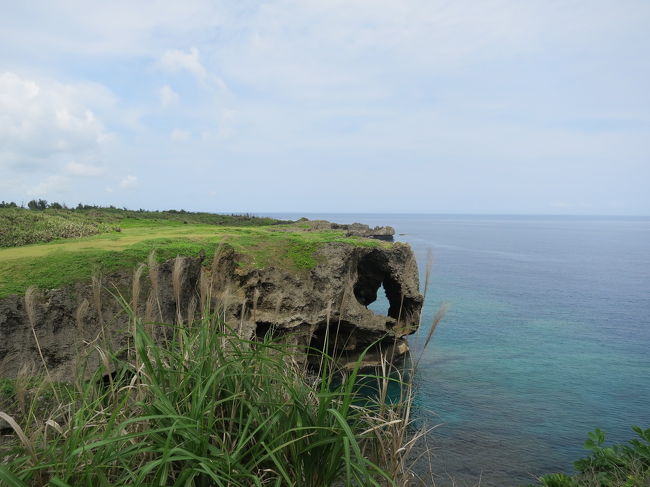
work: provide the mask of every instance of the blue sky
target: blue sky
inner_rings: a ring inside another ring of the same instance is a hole
[[[494,0],[472,1],[411,0],[125,1],[28,1],[3,4],[0,13],[0,199],[22,202],[36,197],[75,205],[80,202],[153,209],[177,208],[231,212],[419,212],[448,213],[650,214],[650,3],[646,0]]]

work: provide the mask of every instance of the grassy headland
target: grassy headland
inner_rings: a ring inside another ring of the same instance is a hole
[[[306,374],[307,363],[298,359],[305,350],[263,339],[244,339],[227,325],[209,297],[201,306],[200,319],[163,324],[142,321],[125,301],[121,303],[130,316],[128,347],[116,351],[101,335],[80,347],[75,356],[77,371],[67,384],[52,382],[44,359],[42,376],[23,369],[16,379],[0,381],[0,419],[14,431],[0,442],[0,484],[13,486],[134,485],[242,486],[413,485],[406,461],[414,441],[408,434],[412,396],[409,383],[396,384],[384,370],[374,397],[356,392],[358,369],[337,371],[337,359],[323,354],[319,371]],[[317,249],[330,242],[373,247],[391,245],[377,240],[346,237],[343,231],[314,230],[308,222],[281,222],[251,217],[165,212],[135,212],[113,209],[67,210],[0,208],[0,229],[34,243],[0,248],[0,297],[24,292],[32,286],[52,288],[106,273],[137,266],[155,251],[158,260],[205,254],[207,265],[216,247],[225,243],[239,254],[238,265],[244,268],[279,267],[295,273],[304,273],[318,264]],[[83,358],[100,355],[102,366],[88,381]],[[52,228],[65,229],[69,222],[88,233],[62,232],[54,240]],[[386,401],[389,386],[404,392],[399,401]],[[201,295],[212,296],[212,283],[201,282],[209,288]]]
[[[28,210],[19,208],[0,208],[0,234],[4,242],[13,244],[0,249],[0,297],[24,293],[29,286],[53,288],[90,278],[94,272],[107,273],[132,267],[145,260],[152,249],[156,250],[159,260],[163,261],[179,255],[197,256],[202,252],[211,257],[216,246],[226,242],[240,255],[239,265],[245,268],[260,268],[274,266],[294,272],[303,272],[317,265],[316,250],[325,243],[337,241],[360,246],[390,245],[379,241],[345,236],[343,231],[311,231],[307,222],[284,222],[268,218],[259,218],[246,215],[222,215],[173,211],[157,212],[122,210],[114,208]],[[22,241],[39,243],[19,245]]]

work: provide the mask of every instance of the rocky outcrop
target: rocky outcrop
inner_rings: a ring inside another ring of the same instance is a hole
[[[303,218],[301,221],[310,222],[310,230],[314,231],[331,230],[344,230],[346,236],[362,237],[382,240],[387,241],[393,241],[395,233],[394,227],[388,226],[377,226],[373,228],[361,223],[343,224],[334,223],[323,220],[315,220],[311,221]]]
[[[343,243],[329,243],[318,251],[319,264],[308,272],[294,273],[274,267],[244,271],[239,267],[237,254],[230,248],[222,249],[209,265],[203,258],[179,258],[145,269],[120,273],[58,289],[37,291],[26,296],[14,296],[0,300],[0,377],[14,377],[21,367],[29,365],[39,368],[44,359],[51,374],[61,379],[70,378],[81,356],[87,356],[87,370],[96,369],[101,364],[97,348],[109,347],[117,352],[129,346],[130,320],[123,304],[128,303],[147,321],[170,323],[189,319],[198,312],[201,302],[211,302],[213,307],[219,306],[227,321],[244,338],[258,339],[269,333],[280,339],[297,345],[306,351],[311,347],[329,351],[350,361],[371,343],[389,349],[388,354],[399,355],[407,350],[402,338],[417,329],[422,304],[414,255],[407,244],[396,243],[387,248],[354,246]],[[375,300],[382,285],[390,304],[386,315],[378,315],[366,307]]]

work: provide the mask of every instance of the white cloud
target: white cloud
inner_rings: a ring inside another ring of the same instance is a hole
[[[48,177],[43,181],[35,186],[27,190],[27,195],[34,197],[52,197],[68,191],[69,189],[69,180],[67,177],[59,175],[53,175]]]
[[[191,139],[191,134],[189,131],[182,129],[176,128],[171,132],[170,137],[172,141],[177,142],[185,142]]]
[[[130,175],[129,175],[120,181],[119,186],[122,189],[131,189],[135,188],[138,184],[138,180],[136,176]]]
[[[104,168],[72,161],[65,165],[64,170],[69,174],[75,176],[91,177],[104,175],[102,174],[106,173]]]
[[[36,167],[46,165],[59,155],[87,154],[94,152],[110,137],[103,124],[89,106],[88,101],[105,99],[105,94],[92,85],[66,85],[51,80],[37,81],[24,78],[13,72],[0,73],[0,166],[23,167]]]
[[[193,47],[187,52],[175,49],[165,51],[162,56],[159,62],[160,67],[167,71],[176,72],[185,70],[191,72],[198,80],[204,80],[207,74],[206,70],[200,60],[200,54],[198,48]]]
[[[162,105],[166,107],[177,104],[180,98],[178,94],[168,85],[165,85],[159,89],[159,95]]]
[[[549,2],[545,0],[456,0],[270,0],[262,2],[228,2],[224,0],[163,1],[154,4],[121,0],[86,8],[82,0],[51,3],[38,1],[38,7],[7,4],[0,19],[0,65],[23,74],[5,73],[0,84],[0,189],[20,196],[52,174],[67,175],[77,191],[93,196],[110,184],[118,197],[120,176],[110,183],[80,176],[96,171],[101,160],[113,174],[125,175],[158,161],[168,161],[167,170],[158,172],[162,184],[172,184],[189,173],[186,165],[180,169],[169,152],[169,142],[192,141],[173,148],[200,166],[203,175],[225,170],[213,161],[250,160],[250,164],[229,164],[229,170],[255,174],[268,164],[270,177],[277,177],[283,164],[291,170],[310,160],[309,168],[328,167],[333,175],[342,168],[365,178],[371,165],[378,178],[396,157],[411,162],[411,173],[426,181],[437,164],[459,181],[451,198],[466,184],[463,175],[480,173],[487,189],[502,180],[525,189],[532,179],[523,177],[541,164],[562,180],[574,165],[593,182],[596,164],[603,180],[609,163],[613,181],[622,180],[648,205],[642,182],[648,180],[648,98],[645,84],[650,67],[647,56],[650,3],[644,0]],[[74,81],[80,73],[91,73],[93,78],[117,90],[124,105],[98,84]],[[557,191],[537,201],[573,202],[574,193]],[[606,116],[603,123],[581,123],[606,114],[624,113],[619,129]],[[314,194],[314,207],[333,205],[330,199]],[[107,128],[120,135],[109,145]],[[556,186],[549,175],[546,192]],[[63,81],[43,79],[47,72]],[[509,175],[519,170],[521,182]]]

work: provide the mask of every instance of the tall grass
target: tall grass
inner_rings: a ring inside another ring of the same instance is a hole
[[[401,379],[391,378],[388,363],[377,377],[379,393],[373,398],[358,391],[359,367],[343,373],[335,369],[336,360],[324,354],[320,375],[311,378],[295,360],[296,349],[273,341],[268,336],[260,341],[241,339],[222,319],[218,309],[211,311],[205,306],[200,318],[171,324],[145,323],[126,299],[121,301],[132,317],[133,339],[126,357],[97,346],[103,366],[90,380],[56,388],[56,394],[44,396],[41,385],[32,395],[32,404],[19,422],[3,413],[2,417],[13,427],[19,439],[0,467],[0,484],[14,486],[54,485],[65,486],[181,485],[186,486],[250,486],[411,485],[406,460],[413,442],[407,433],[410,420],[412,393],[400,383],[404,396],[391,404],[386,398],[388,384]],[[154,327],[167,328],[165,344],[155,339]]]

